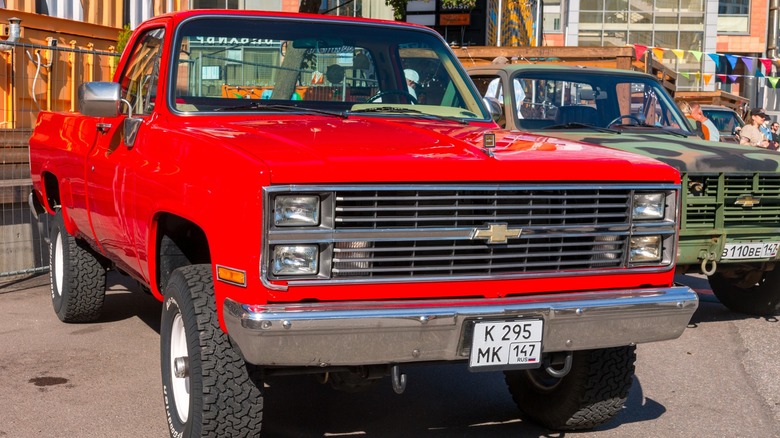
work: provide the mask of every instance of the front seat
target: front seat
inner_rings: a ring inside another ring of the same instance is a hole
[[[566,106],[562,106],[557,109],[555,120],[556,124],[581,123],[591,125],[599,125],[598,114],[596,108],[586,105],[568,105]]]

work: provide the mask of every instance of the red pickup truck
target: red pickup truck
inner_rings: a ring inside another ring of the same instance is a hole
[[[679,217],[680,175],[675,169],[650,158],[574,142],[499,129],[458,61],[440,36],[426,27],[371,20],[263,12],[192,11],[156,17],[135,29],[112,82],[85,83],[79,90],[79,113],[41,112],[31,140],[32,209],[51,216],[51,284],[53,307],[62,322],[96,321],[104,304],[106,270],[116,270],[135,278],[163,303],[161,330],[162,388],[171,436],[246,435],[260,432],[263,408],[263,379],[275,375],[315,374],[338,389],[359,390],[387,377],[398,394],[407,384],[402,364],[459,361],[473,371],[503,371],[515,402],[526,415],[553,429],[588,429],[611,419],[622,408],[633,378],[636,344],[680,337],[698,304],[696,293],[673,283]]]

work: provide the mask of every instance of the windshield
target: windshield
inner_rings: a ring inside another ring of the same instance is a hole
[[[514,106],[515,125],[521,129],[536,130],[576,124],[590,125],[597,127],[626,129],[637,126],[667,129],[689,133],[690,129],[685,119],[668,94],[657,81],[650,78],[610,74],[590,74],[583,72],[539,70],[535,71],[517,71],[510,82],[513,89],[509,96]],[[489,95],[490,91],[488,82],[484,94]],[[480,83],[475,77],[478,88]]]
[[[316,110],[337,112],[350,111],[366,115],[389,114],[404,118],[412,114],[464,118],[489,119],[478,96],[450,51],[437,35],[423,30],[365,23],[246,17],[207,17],[188,21],[180,26],[174,63],[178,68],[171,78],[173,84],[169,104],[175,111],[197,113],[220,111],[224,113],[248,111],[281,112]]]

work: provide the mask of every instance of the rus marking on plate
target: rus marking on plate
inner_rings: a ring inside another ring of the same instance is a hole
[[[523,230],[520,228],[509,229],[507,224],[503,223],[497,224],[489,224],[487,228],[475,228],[472,232],[470,239],[487,239],[487,243],[492,244],[507,243],[508,238],[519,238]]]

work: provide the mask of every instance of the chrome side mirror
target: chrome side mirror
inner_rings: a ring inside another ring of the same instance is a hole
[[[501,102],[497,99],[493,97],[485,97],[482,99],[489,112],[493,121],[496,122],[501,118],[503,114],[503,110]]]
[[[106,117],[110,118],[118,116],[120,113],[121,97],[120,93],[121,89],[119,84],[114,82],[88,82],[80,85],[78,89],[78,108],[79,112],[87,116],[98,117]]]
[[[119,84],[114,82],[88,82],[79,86],[78,93],[78,111],[87,116],[111,118],[118,117],[121,113],[120,107],[123,102],[127,107],[127,117],[123,121],[123,140],[128,149],[132,148],[136,139],[136,136],[143,119],[139,118],[134,118],[132,112],[132,107],[128,101],[121,98],[121,88]]]

